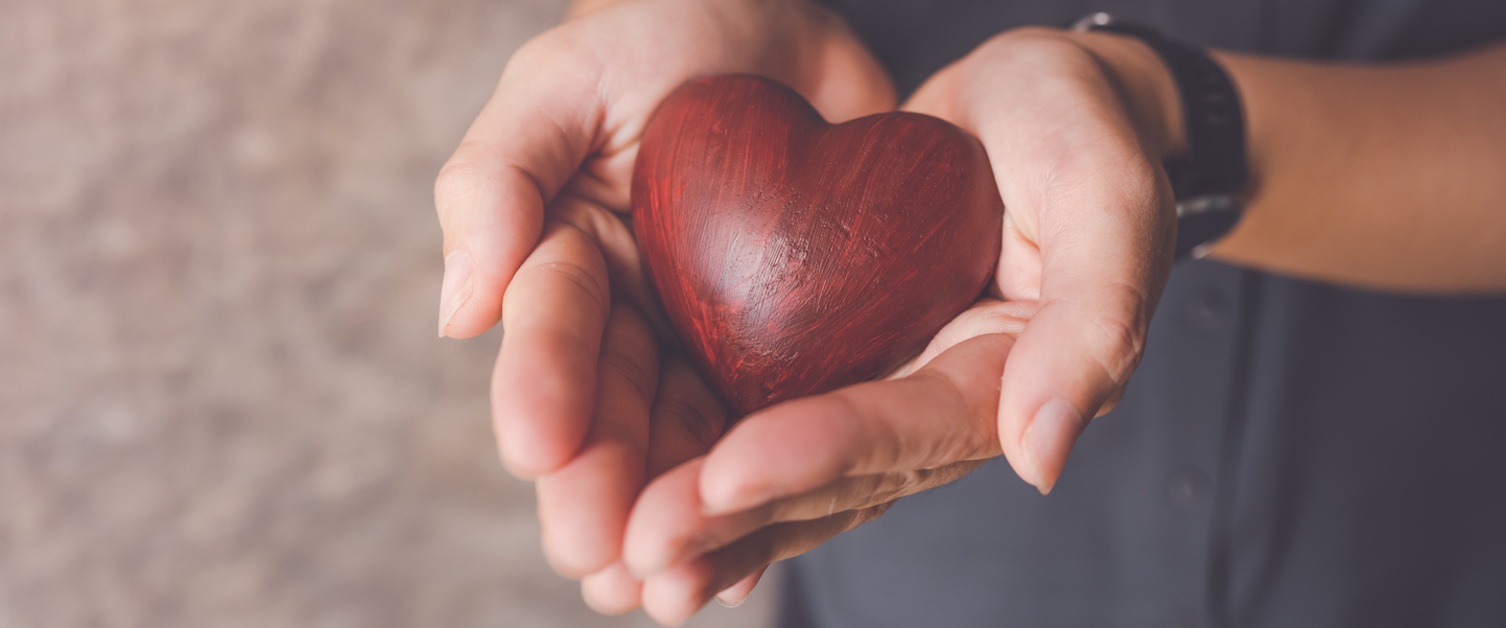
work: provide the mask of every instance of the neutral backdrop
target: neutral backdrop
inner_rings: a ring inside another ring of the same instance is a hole
[[[550,0],[0,0],[0,628],[96,626],[520,626],[648,626],[641,612],[624,619],[599,619],[581,604],[575,584],[548,572],[539,549],[531,488],[505,476],[494,456],[486,394],[498,333],[470,341],[437,341],[434,330],[441,258],[431,193],[433,176],[493,87],[511,50],[560,18],[562,3]],[[766,618],[770,593],[762,590],[745,608],[703,612],[700,626],[757,626]]]

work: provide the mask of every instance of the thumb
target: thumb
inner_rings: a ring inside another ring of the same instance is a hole
[[[494,96],[478,116],[458,148],[439,173],[435,186],[436,207],[444,236],[445,275],[442,283],[439,328],[440,335],[461,338],[478,335],[500,320],[503,292],[541,236],[545,206],[579,167],[594,142],[601,105],[589,67],[542,38],[529,43],[511,59]]]
[[[1039,310],[1026,326],[1003,373],[998,417],[1001,446],[1018,474],[1046,494],[1060,475],[1069,452],[1082,430],[1124,386],[1139,362],[1152,314],[1169,271],[1175,228],[1169,187],[1158,167],[1133,148],[1115,149],[1100,139],[1095,152],[1086,149],[1070,162],[1045,165],[1059,178],[1055,185],[1030,193],[1041,200],[1036,212],[1040,261]]]

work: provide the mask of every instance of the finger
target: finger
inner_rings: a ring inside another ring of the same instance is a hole
[[[649,483],[635,503],[627,523],[623,546],[623,560],[633,574],[641,579],[659,572],[671,565],[673,559],[700,554],[718,547],[717,529],[695,534],[709,528],[709,517],[704,515],[698,488],[700,472],[704,458],[695,458],[662,474]]]
[[[815,519],[843,511],[869,507],[957,480],[977,467],[977,462],[966,462],[928,469],[882,473],[839,479],[815,490],[784,498],[747,510],[720,516],[708,515],[698,506],[699,493],[688,476],[695,468],[678,470],[679,476],[649,485],[640,499],[630,523],[624,552],[643,574],[651,573],[712,548],[721,547],[769,523]],[[1035,309],[1032,302],[1005,302],[985,298],[940,331],[917,361],[922,365],[967,339],[990,334],[1018,335]],[[664,514],[654,524],[643,520],[652,517],[651,513]]]
[[[693,368],[677,356],[666,359],[662,373],[661,383],[653,406],[650,425],[651,435],[648,454],[648,477],[653,478],[697,456],[704,455],[722,434],[727,420],[727,414],[724,406]]]
[[[895,379],[910,375],[946,351],[966,340],[978,336],[992,334],[1002,334],[1017,336],[1023,332],[1026,323],[1034,314],[1038,306],[1035,301],[1021,300],[1002,301],[985,297],[940,329],[920,355],[904,364],[888,378]]]
[[[549,205],[549,219],[572,225],[587,235],[598,244],[607,266],[613,298],[628,301],[653,329],[662,334],[673,334],[672,330],[663,314],[647,280],[636,239],[623,215],[589,197],[578,194],[572,190],[560,194]]]
[[[701,554],[720,549],[770,524],[821,519],[841,512],[864,509],[954,481],[976,468],[982,462],[963,462],[932,469],[884,473],[842,478],[815,490],[771,502],[748,510],[722,515],[706,515],[698,496],[699,462],[685,465],[653,481],[640,496],[628,525],[623,552],[626,561],[635,574],[645,578]]]
[[[583,578],[581,582],[582,596],[587,605],[593,610],[604,615],[621,615],[640,607],[642,586],[621,561],[612,564],[606,568]]]
[[[664,625],[673,626],[681,624],[702,607],[716,594],[733,586],[769,564],[805,553],[840,533],[850,530],[879,516],[887,509],[887,504],[863,510],[851,511],[814,521],[779,524],[764,529],[727,547],[656,575],[644,582],[642,597],[644,610],[654,619]]]
[[[696,372],[679,357],[665,359],[658,394],[651,413],[647,476],[655,481],[637,499],[626,527],[625,539],[632,539],[636,528],[641,535],[657,531],[679,531],[688,522],[700,520],[699,496],[696,487],[700,462],[692,460],[706,453],[721,434],[726,421],[726,410]],[[659,557],[644,550],[658,546],[641,540],[637,545],[640,550],[634,555],[632,542],[624,540],[623,555],[626,562],[638,576],[662,569],[666,563],[659,563]],[[659,497],[647,497],[651,492]]]
[[[582,450],[560,469],[537,479],[538,511],[546,556],[559,573],[577,577],[600,570],[620,557],[622,536],[632,504],[643,485],[650,401],[657,384],[657,351],[654,338],[644,322],[628,307],[614,305],[602,341],[598,369],[595,417]]]
[[[717,594],[715,599],[723,606],[733,609],[743,604],[769,568],[765,566],[759,568],[752,574],[730,587]]]
[[[756,527],[777,523],[818,519],[851,510],[859,510],[886,503],[955,481],[979,467],[984,461],[966,461],[935,468],[900,472],[891,472],[844,478],[810,492],[777,500],[751,510],[720,517],[737,522],[744,528],[731,538],[742,536]]]
[[[602,335],[610,306],[606,270],[597,246],[581,232],[567,225],[554,224],[548,229],[538,247],[508,287],[506,329],[494,373],[492,391],[494,425],[503,461],[514,474],[527,478],[556,470],[580,448],[595,409],[597,369]]]
[[[545,206],[577,169],[596,141],[602,104],[596,86],[597,65],[579,59],[579,55],[547,35],[527,44],[512,57],[494,94],[440,172],[435,183],[435,205],[444,235],[445,276],[442,284],[439,335],[466,338],[482,333],[500,318],[504,291],[540,237]]]
[[[715,446],[703,466],[699,489],[708,514],[742,511],[772,500],[812,490],[845,476],[938,467],[955,462],[988,458],[998,453],[995,419],[999,378],[1014,339],[1005,333],[974,337],[953,347],[910,376],[901,379],[859,384],[830,393],[784,403],[743,419]]]
[[[816,47],[810,54],[810,75],[796,78],[793,86],[804,95],[825,119],[832,123],[840,123],[859,117],[893,110],[898,99],[890,75],[866,49],[841,16],[829,9],[814,3],[803,4],[803,10],[811,12],[815,27],[825,32],[824,36],[815,39]]]
[[[1110,395],[1100,407],[1094,417],[1095,418],[1100,417],[1110,412],[1117,407],[1124,395],[1127,389],[1127,385],[1118,388],[1113,392]]]

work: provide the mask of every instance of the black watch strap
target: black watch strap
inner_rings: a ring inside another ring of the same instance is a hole
[[[1176,258],[1198,257],[1205,247],[1230,232],[1242,217],[1249,179],[1243,114],[1237,89],[1223,69],[1201,49],[1164,38],[1154,29],[1117,20],[1106,13],[1096,13],[1077,21],[1074,30],[1114,32],[1138,38],[1160,56],[1177,85],[1183,112],[1186,150],[1183,154],[1169,159],[1164,164],[1177,201],[1178,231]]]

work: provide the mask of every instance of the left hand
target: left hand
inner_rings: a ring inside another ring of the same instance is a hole
[[[878,63],[835,12],[805,0],[635,0],[580,3],[570,20],[528,41],[508,62],[496,91],[436,180],[436,206],[444,232],[445,277],[441,291],[440,334],[455,337],[475,336],[500,320],[506,329],[492,382],[493,418],[501,458],[514,475],[538,480],[539,515],[546,559],[559,574],[582,579],[588,602],[607,613],[636,605],[636,593],[618,558],[630,505],[658,466],[655,453],[675,437],[662,426],[675,418],[676,396],[704,386],[662,352],[649,328],[657,307],[641,270],[639,251],[629,225],[631,169],[644,126],[660,102],[687,79],[712,74],[753,72],[783,81],[807,97],[824,116],[840,120],[894,108],[893,87]],[[682,440],[688,457],[702,454],[720,430],[719,413],[687,418],[707,443]]]
[[[743,419],[703,458],[697,458],[653,481],[634,506],[623,548],[626,565],[645,578],[641,601],[650,615],[667,624],[682,621],[718,592],[724,600],[741,600],[766,564],[803,552],[877,515],[897,498],[954,480],[1001,452],[1022,479],[1049,493],[1082,429],[1116,400],[1141,356],[1149,321],[1169,272],[1176,227],[1171,190],[1160,162],[1179,148],[1180,114],[1173,83],[1153,51],[1136,40],[1110,35],[1021,28],[996,37],[925,83],[905,107],[947,119],[979,137],[988,151],[1005,207],[1003,248],[993,290],[1007,301],[984,300],[948,325],[920,357],[896,377],[782,404]]]

